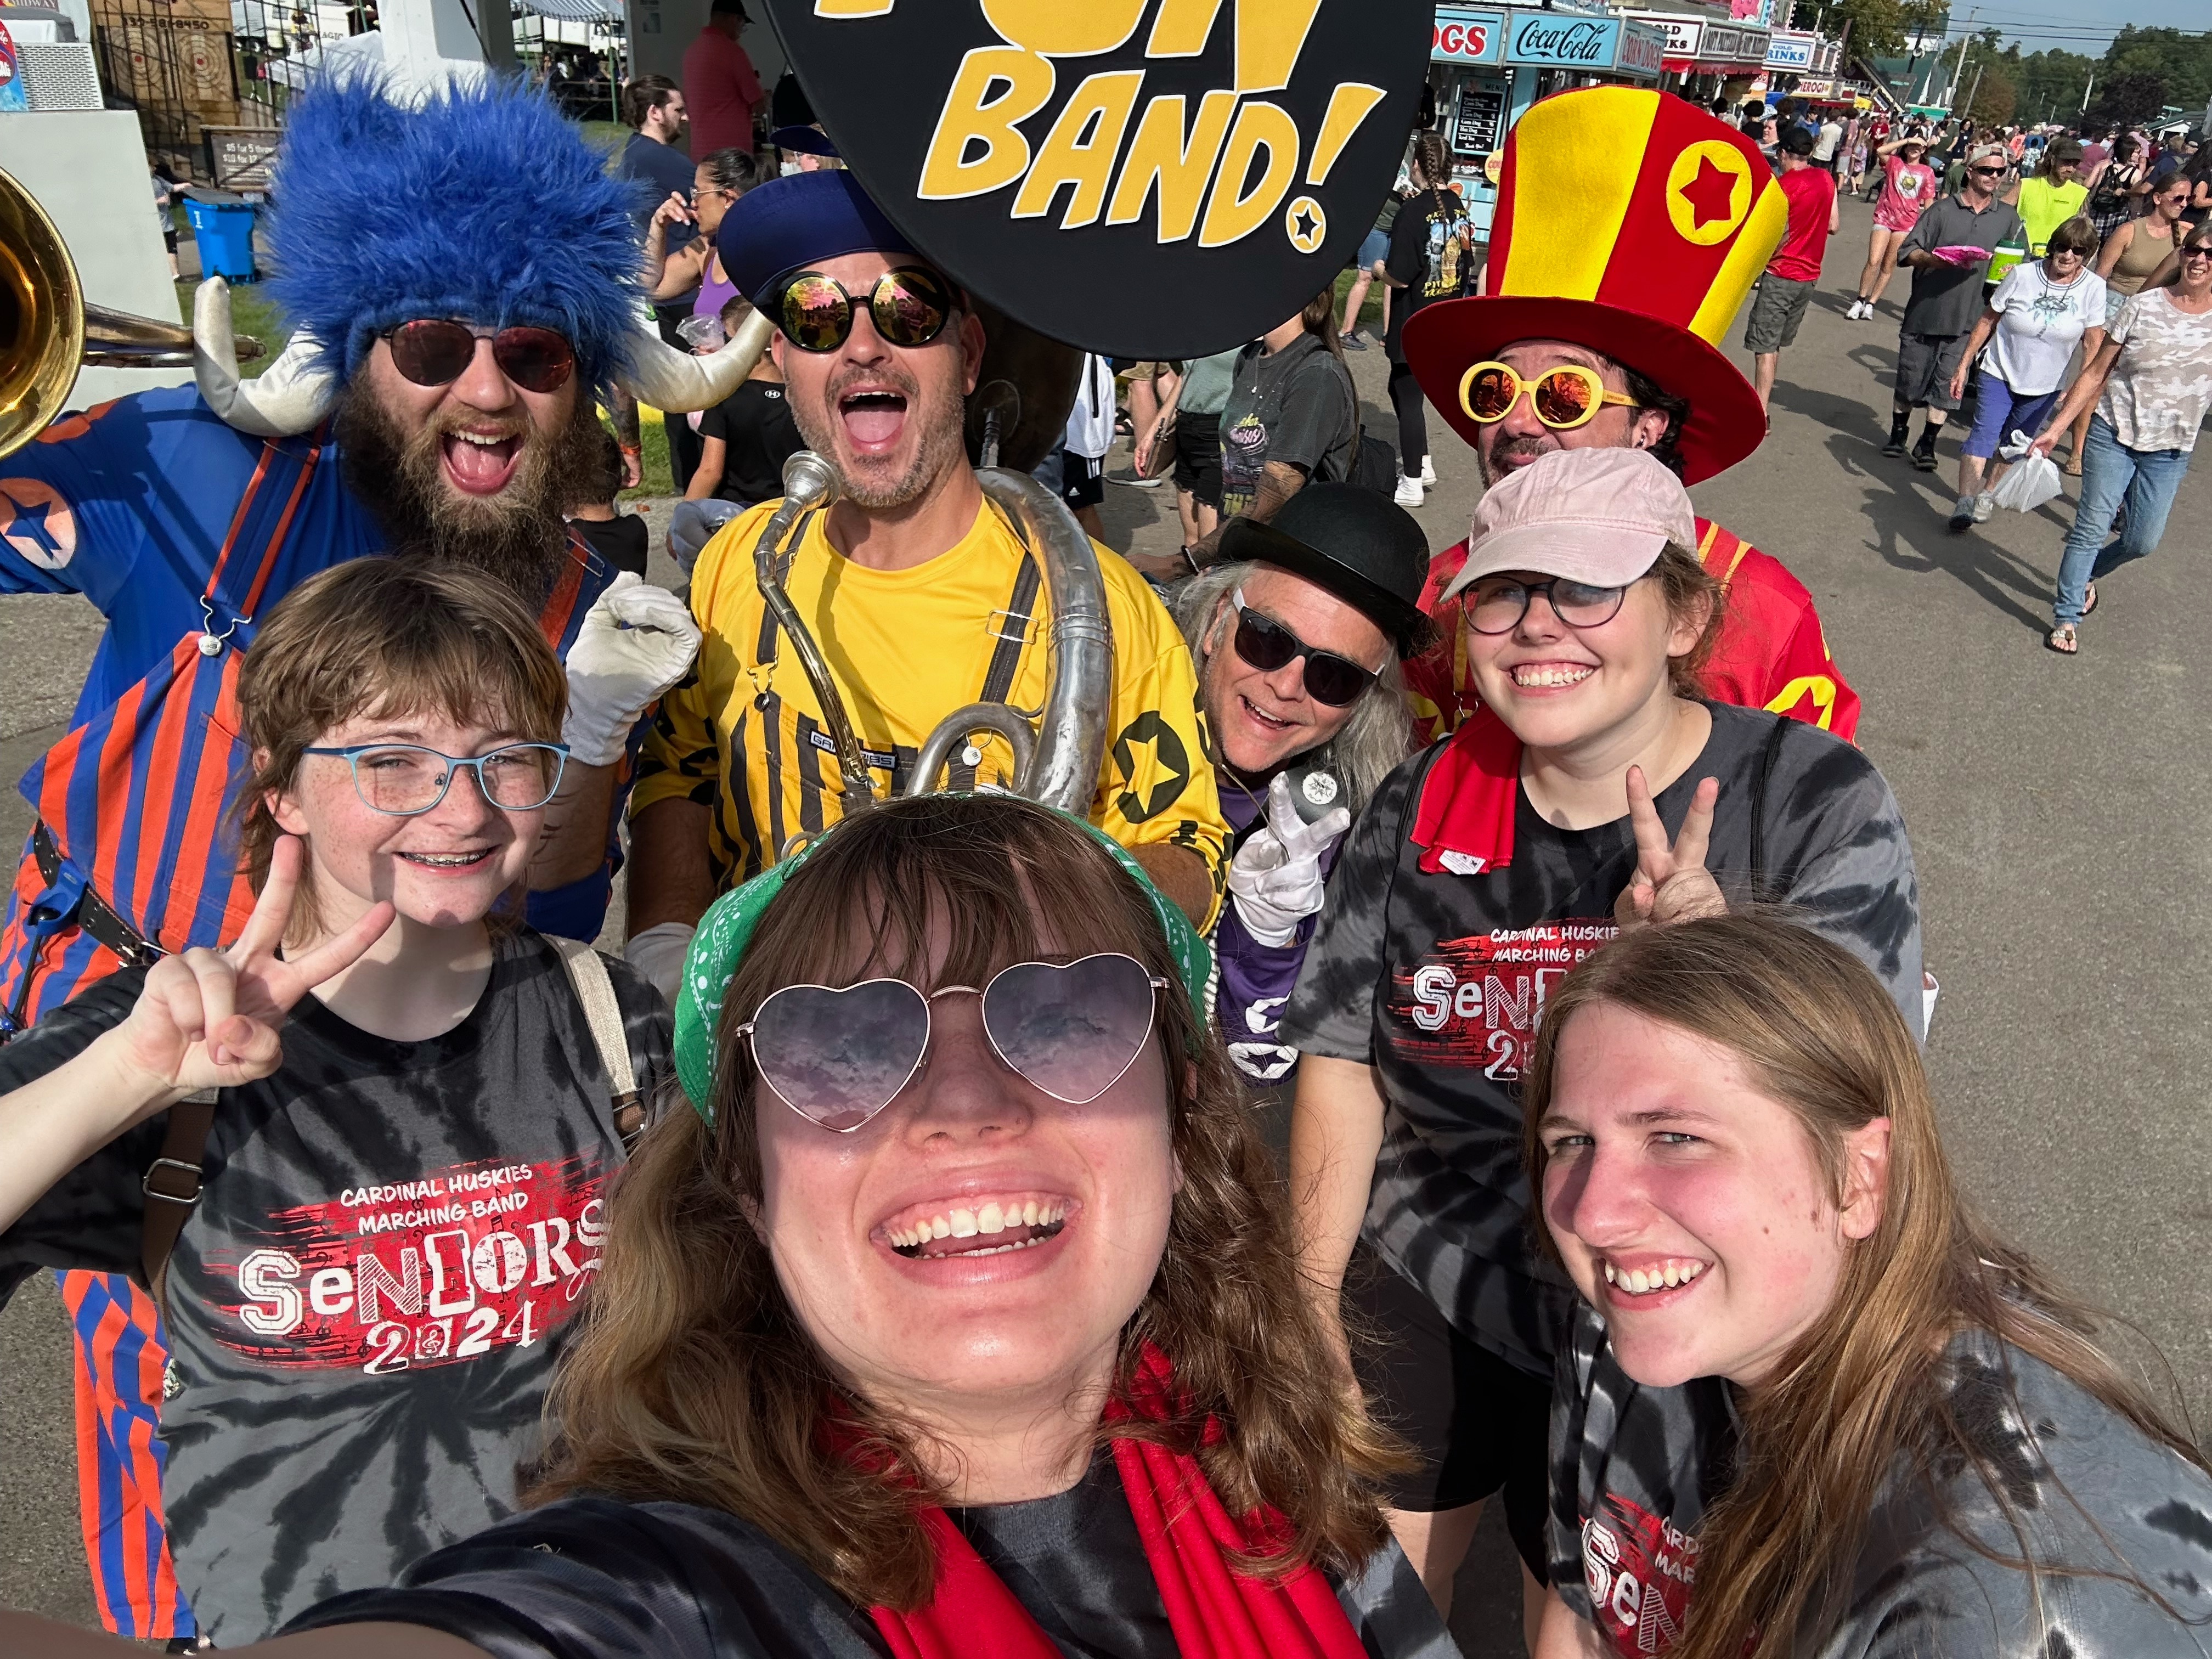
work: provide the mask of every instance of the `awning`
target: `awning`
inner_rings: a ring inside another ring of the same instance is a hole
[[[520,0],[524,9],[544,17],[578,22],[620,22],[624,17],[624,9],[619,0]]]

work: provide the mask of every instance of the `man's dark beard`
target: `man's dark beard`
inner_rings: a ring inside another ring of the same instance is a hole
[[[471,498],[453,489],[444,478],[441,449],[445,430],[434,422],[410,434],[401,428],[362,380],[356,380],[342,396],[336,424],[346,484],[379,520],[393,553],[465,564],[493,576],[536,610],[549,596],[568,542],[562,508],[571,504],[575,480],[598,467],[603,441],[592,398],[580,390],[568,426],[551,436],[533,429],[526,440],[515,475],[496,495]]]

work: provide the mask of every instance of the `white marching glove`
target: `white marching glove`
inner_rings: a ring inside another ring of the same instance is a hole
[[[673,921],[659,924],[629,939],[623,948],[623,959],[658,989],[672,1009],[675,1005],[689,949],[696,928],[693,925]]]
[[[664,589],[648,585],[633,573],[621,572],[591,608],[566,660],[570,699],[562,735],[574,760],[587,765],[609,766],[621,760],[635,720],[651,703],[683,678],[696,657],[702,638],[685,603]]]
[[[1293,943],[1299,921],[1322,910],[1325,895],[1320,858],[1349,827],[1351,814],[1339,806],[1310,824],[1304,821],[1294,803],[1288,775],[1279,773],[1270,784],[1266,824],[1246,839],[1235,854],[1227,874],[1227,888],[1246,930],[1258,943],[1279,948]]]

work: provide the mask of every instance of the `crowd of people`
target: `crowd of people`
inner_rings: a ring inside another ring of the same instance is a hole
[[[1536,1659],[2198,1656],[2212,1620],[2212,1470],[2173,1415],[2106,1355],[2096,1313],[1979,1220],[1952,1177],[1921,1053],[1932,1008],[1911,842],[1803,583],[1694,507],[1691,489],[1753,455],[1861,146],[1882,165],[1873,264],[1911,268],[1893,447],[1923,464],[1984,354],[1960,501],[1970,525],[2005,428],[2043,454],[2087,411],[2084,489],[2059,598],[2069,638],[2104,570],[2153,548],[2212,386],[2212,233],[2166,225],[2173,263],[2107,316],[2079,155],[2052,142],[2014,192],[2004,143],[1969,140],[1944,193],[1924,135],[1725,119],[1654,93],[1594,87],[1540,101],[1510,131],[1485,267],[1438,137],[1417,135],[1380,250],[1397,453],[1363,430],[1334,287],[1216,355],[1144,366],[1138,450],[1177,490],[1180,551],[1146,562],[1081,545],[1114,416],[1114,365],[1089,356],[1048,477],[977,469],[966,432],[991,325],[959,276],[914,244],[819,133],[776,148],[828,162],[763,179],[748,143],[679,151],[689,88],[642,78],[623,94],[636,137],[611,173],[540,94],[490,82],[401,108],[369,81],[317,87],[295,105],[280,158],[276,295],[301,334],[259,382],[204,344],[198,383],[70,415],[9,463],[67,547],[0,544],[0,590],[81,592],[111,623],[69,732],[26,781],[40,813],[0,928],[0,1291],[59,1268],[77,1335],[87,1542],[112,1638],[0,1612],[6,1650],[88,1656],[140,1637],[286,1656],[744,1656],[1450,1659],[1452,1589],[1486,1504],[1500,1500]],[[680,596],[641,581],[607,525],[625,459],[596,405],[701,417],[686,493],[699,534]],[[1432,412],[1468,442],[1486,488],[1465,538],[1435,550],[1418,521]],[[1754,181],[1748,208],[1693,238],[1657,198],[1695,154]],[[1588,246],[1538,234],[1594,184],[1635,208]],[[805,510],[777,479],[782,445],[811,452],[836,487]],[[1086,629],[1104,678],[1078,696],[1060,677]],[[1755,384],[1721,349],[1748,299]],[[592,948],[626,875],[621,953]],[[1025,797],[1048,755],[1066,808]],[[1591,123],[1638,140],[1594,159]]]
[[[1826,168],[1815,157],[1833,126],[1792,119],[1785,100],[1775,117],[1746,114],[1745,131],[1762,132],[1791,201],[1790,229],[1754,299],[1745,332],[1764,400],[1820,270],[1825,239],[1837,229],[1839,192],[1863,186],[1875,206],[1868,254],[1846,319],[1871,320],[1898,271],[1911,273],[1900,320],[1891,428],[1882,452],[1930,473],[1939,469],[1938,441],[1954,415],[1969,408],[1948,531],[1963,534],[1993,517],[2002,475],[2022,459],[2045,465],[2063,439],[2069,448],[2063,474],[2083,479],[2064,547],[2047,648],[2069,657],[2081,649],[2081,624],[2096,602],[2094,577],[2156,550],[2212,393],[2212,146],[2174,126],[2155,140],[2146,131],[1991,128],[1854,117],[1834,136]]]

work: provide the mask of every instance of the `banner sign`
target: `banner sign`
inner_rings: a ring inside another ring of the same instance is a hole
[[[1620,40],[1616,67],[1622,71],[1656,79],[1662,71],[1667,49],[1667,36],[1658,30],[1631,21],[1624,26]]]
[[[871,196],[915,245],[979,295],[1047,337],[1103,354],[1143,358],[1196,357],[1248,341],[1293,315],[1352,260],[1400,167],[1437,21],[1427,0],[765,0],[774,26],[817,116]]]
[[[1816,37],[1809,32],[1777,31],[1770,37],[1764,62],[1766,69],[1785,72],[1810,70],[1814,62]]]
[[[1621,25],[1618,18],[1574,17],[1541,12],[1516,13],[1509,29],[1506,54],[1508,63],[1599,70],[1613,67]]]
[[[1474,10],[1455,6],[1438,6],[1434,14],[1431,59],[1437,62],[1495,64],[1502,62],[1505,19],[1504,13]]]
[[[1701,19],[1678,14],[1633,11],[1623,14],[1629,18],[1662,29],[1667,36],[1665,55],[1671,58],[1694,58],[1699,56],[1700,43],[1705,25]]]

